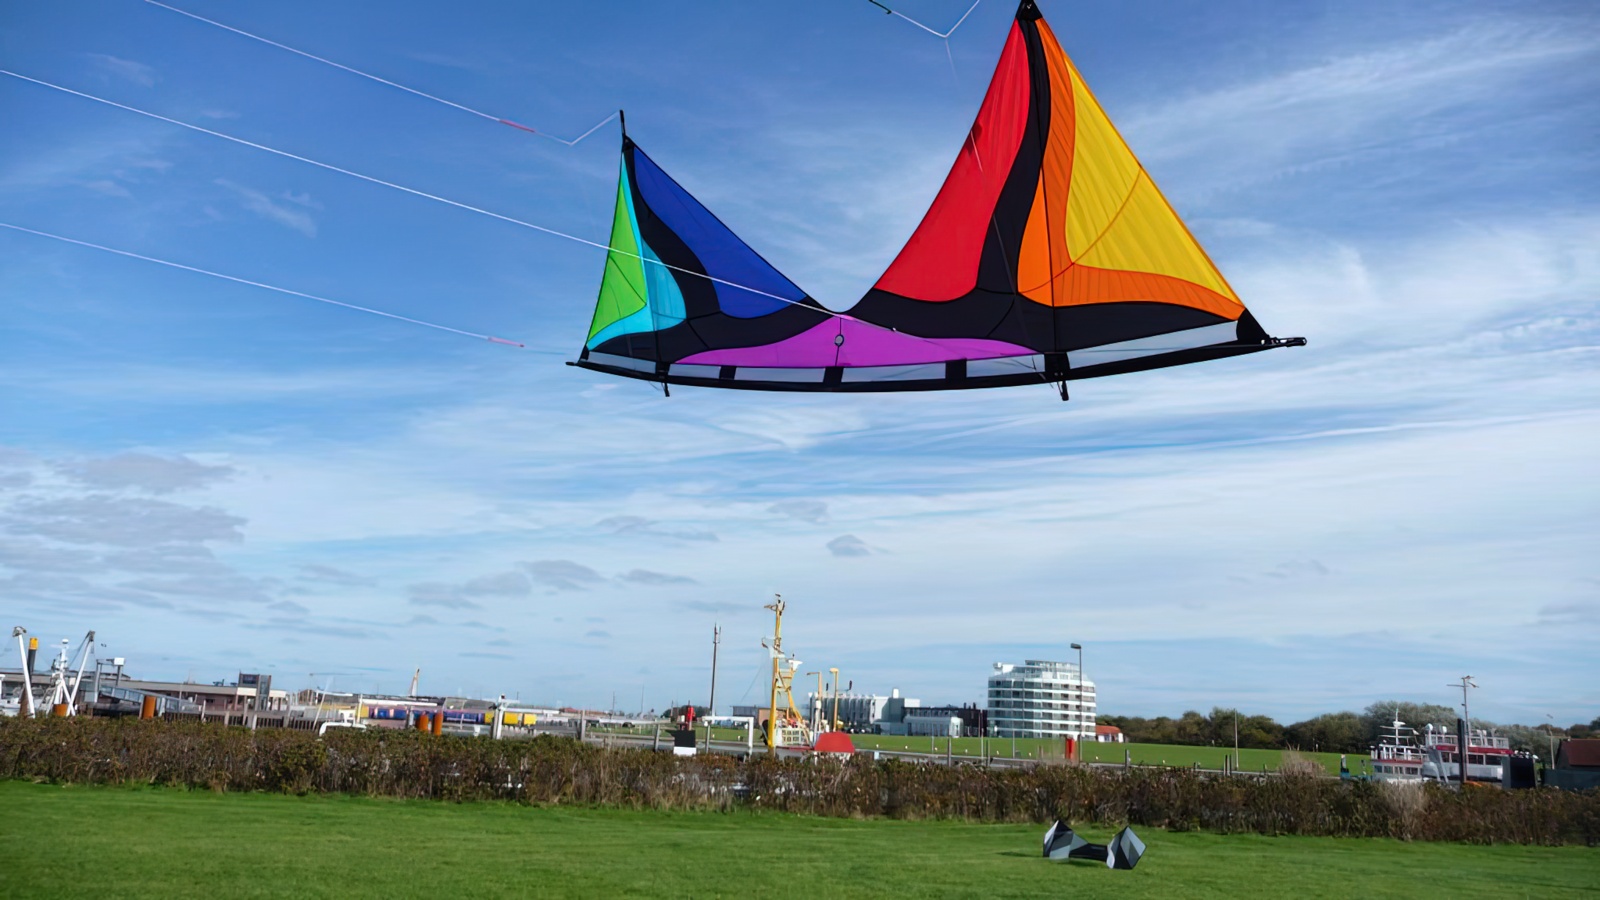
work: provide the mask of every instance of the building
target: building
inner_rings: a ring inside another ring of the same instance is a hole
[[[1126,738],[1118,726],[1102,725],[1094,725],[1094,738],[1095,742],[1126,743]]]
[[[837,717],[843,730],[859,733],[870,732],[877,721],[882,718],[885,709],[891,698],[886,696],[844,692],[837,695],[825,692],[821,696],[821,718],[825,721],[834,714],[835,702],[837,698]],[[807,692],[807,709],[817,710],[818,695],[814,692]]]
[[[1096,704],[1094,683],[1084,679],[1076,663],[1028,660],[1022,664],[996,663],[988,682],[988,721],[994,737],[1048,738],[1071,737],[1082,740],[1094,740],[1096,733]]]
[[[1583,790],[1600,788],[1600,739],[1565,739],[1558,745],[1553,768],[1545,771],[1545,785],[1572,790]]]
[[[900,724],[902,730],[896,733],[912,736],[932,736],[948,738],[961,737],[962,721],[958,716],[944,716],[928,715],[918,712],[917,714],[907,715]]]
[[[978,737],[988,735],[988,711],[975,704],[926,706],[917,708],[913,714],[908,714],[907,720],[912,715],[923,717],[955,718],[960,721],[959,732],[956,736]]]

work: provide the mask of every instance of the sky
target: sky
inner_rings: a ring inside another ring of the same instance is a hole
[[[1473,717],[1559,725],[1600,716],[1600,102],[1600,12],[1582,2],[1040,3],[1049,23],[1147,168],[1269,334],[1308,337],[1307,347],[1074,384],[1067,404],[1049,386],[925,394],[817,395],[656,388],[562,365],[582,347],[604,251],[17,79],[0,78],[0,222],[526,344],[521,350],[0,228],[0,618],[52,643],[89,631],[139,677],[216,681],[267,671],[279,686],[403,692],[419,666],[421,690],[636,710],[707,699],[712,625],[722,625],[717,708],[763,696],[772,593],[789,602],[783,637],[806,673],[835,666],[856,690],[979,704],[993,663],[1083,657],[1104,714],[1157,715],[1229,705],[1289,720],[1389,699],[1459,703],[1448,682],[1474,675]],[[985,0],[946,42],[861,0],[798,4],[178,2],[174,5],[488,114],[570,140],[621,107],[639,146],[788,276],[830,307],[846,307],[880,274],[933,198],[974,116],[1015,7]],[[615,121],[570,148],[134,0],[21,1],[0,5],[0,68],[579,237],[606,241],[619,159]],[[965,0],[903,0],[895,8],[942,31],[961,17]]]

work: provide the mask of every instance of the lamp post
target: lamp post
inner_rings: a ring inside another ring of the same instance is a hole
[[[811,727],[813,731],[820,734],[822,721],[826,708],[823,696],[823,689],[820,671],[803,673],[807,675],[817,675],[817,689],[814,695],[814,701],[809,710]]]
[[[1462,688],[1463,701],[1461,705],[1463,710],[1464,733],[1470,746],[1470,716],[1468,700],[1468,689],[1478,687],[1473,680],[1473,676],[1463,675],[1460,683],[1452,683],[1446,686]]]
[[[1555,765],[1555,757],[1554,734],[1553,715],[1547,713],[1546,718],[1550,720],[1547,726],[1547,736],[1549,740],[1549,751],[1550,757],[1549,768],[1553,769]]]
[[[1085,688],[1083,666],[1083,646],[1078,643],[1069,643],[1070,648],[1078,651],[1078,669],[1079,685],[1078,712],[1078,736],[1081,741],[1083,735],[1084,707]]]
[[[831,675],[834,698],[833,696],[832,716],[827,729],[830,731],[837,727],[838,719],[839,687],[838,675],[840,670],[836,667],[830,667],[828,671]]]

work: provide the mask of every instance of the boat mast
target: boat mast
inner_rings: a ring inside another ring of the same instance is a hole
[[[777,702],[781,678],[780,667],[783,663],[783,656],[781,644],[781,619],[786,606],[780,594],[775,594],[775,601],[762,608],[774,611],[775,617],[774,637],[770,647],[772,664],[772,680],[770,694],[769,718],[766,731],[766,741],[769,752],[775,752],[778,720]]]

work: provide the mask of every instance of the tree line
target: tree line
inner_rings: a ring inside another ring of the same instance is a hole
[[[1379,742],[1382,733],[1396,718],[1421,733],[1427,725],[1454,730],[1458,711],[1450,706],[1381,700],[1358,712],[1347,711],[1324,714],[1285,726],[1266,715],[1249,715],[1231,708],[1214,707],[1208,716],[1192,709],[1175,718],[1164,716],[1152,717],[1099,716],[1098,724],[1117,726],[1129,742],[1214,746],[1234,746],[1237,726],[1237,743],[1241,748],[1286,749],[1364,754]],[[1568,727],[1498,724],[1474,717],[1472,727],[1508,738],[1513,749],[1531,752],[1548,762],[1551,739],[1600,737],[1600,716],[1586,724],[1574,724]]]

